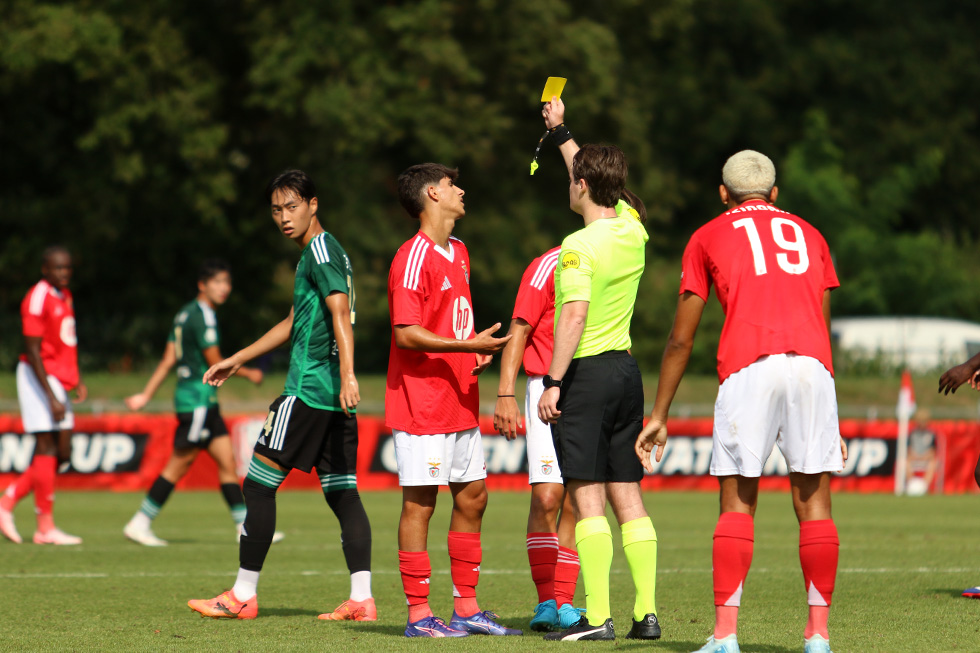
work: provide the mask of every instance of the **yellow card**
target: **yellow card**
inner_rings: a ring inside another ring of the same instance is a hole
[[[549,77],[542,93],[541,102],[545,103],[551,101],[552,97],[560,98],[567,79],[562,77]]]

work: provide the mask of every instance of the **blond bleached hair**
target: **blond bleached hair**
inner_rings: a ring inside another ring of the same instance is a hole
[[[743,197],[753,194],[759,194],[768,197],[775,184],[776,176],[775,167],[772,161],[765,155],[752,150],[743,150],[733,155],[726,161],[722,171],[722,182],[736,201],[740,201]]]

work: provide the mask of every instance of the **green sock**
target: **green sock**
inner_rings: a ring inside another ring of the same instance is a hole
[[[606,516],[581,519],[576,525],[575,534],[583,581],[586,593],[586,615],[591,626],[602,626],[611,615],[609,600],[609,579],[613,552],[611,532]]]
[[[649,613],[656,613],[655,597],[657,562],[657,536],[650,517],[645,517],[625,523],[621,526],[624,551],[630,568],[636,591],[634,610],[634,619],[639,622]]]

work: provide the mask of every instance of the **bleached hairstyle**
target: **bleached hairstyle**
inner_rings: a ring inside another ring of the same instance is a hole
[[[775,166],[767,156],[752,150],[743,150],[733,155],[726,161],[722,171],[722,181],[735,201],[741,202],[744,197],[751,194],[759,194],[768,197],[775,183],[776,177]]]

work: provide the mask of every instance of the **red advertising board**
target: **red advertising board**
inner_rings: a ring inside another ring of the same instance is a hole
[[[60,489],[146,490],[160,472],[170,455],[176,421],[171,415],[105,414],[97,416],[77,416],[72,442],[71,470],[59,476]],[[840,431],[848,444],[849,457],[842,472],[833,476],[833,488],[838,491],[893,492],[897,426],[895,421],[843,420]],[[664,458],[642,482],[645,489],[716,490],[716,481],[708,475],[711,449],[711,419],[672,419],[668,425],[670,436]],[[934,421],[927,426],[934,436],[931,454],[938,464],[928,491],[948,493],[976,492],[974,470],[980,451],[980,424],[964,421]],[[381,418],[365,415],[359,418],[358,488],[365,490],[397,489],[393,441]],[[510,441],[494,433],[490,416],[481,418],[490,489],[527,489],[527,458],[523,436]],[[34,446],[33,436],[23,435],[18,415],[0,415],[0,488],[28,466]],[[266,414],[226,416],[241,474],[245,473],[253,444],[265,420]],[[216,467],[207,455],[201,455],[178,487],[186,489],[214,488],[217,484]],[[766,463],[761,481],[762,489],[787,489],[787,468],[778,450]],[[293,472],[283,487],[320,489],[315,475]]]

